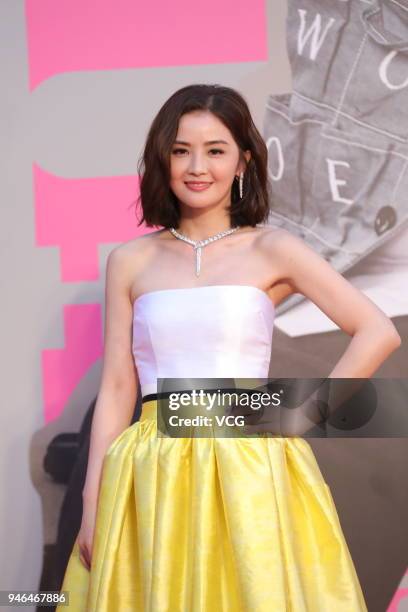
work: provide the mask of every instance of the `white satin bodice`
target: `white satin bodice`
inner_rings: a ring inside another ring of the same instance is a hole
[[[265,292],[256,287],[248,285],[211,285],[201,287],[159,290],[146,293],[135,300],[133,308],[133,329],[132,350],[141,385],[142,396],[157,392],[157,378],[268,378],[275,311],[273,303]]]

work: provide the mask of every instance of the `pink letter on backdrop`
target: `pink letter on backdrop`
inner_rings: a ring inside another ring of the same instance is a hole
[[[87,371],[102,354],[103,348],[101,313],[101,308],[99,304],[88,304],[84,305],[72,305],[64,306],[64,318],[65,348],[42,350],[42,366],[45,419],[46,423],[57,418],[63,410],[71,394]]]
[[[126,68],[169,66],[237,62],[267,61],[267,41],[265,0],[151,0],[140,2],[133,0],[25,0],[29,61],[30,89],[34,89],[42,81],[56,74],[69,71],[102,70]]]
[[[74,282],[99,279],[98,247],[99,243],[109,243],[122,242],[156,230],[143,225],[138,227],[135,215],[135,207],[131,205],[138,195],[138,177],[110,177],[83,179],[66,179],[47,173],[35,164],[33,168],[35,209],[36,243],[40,246],[59,246],[61,256],[61,278],[63,282]]]

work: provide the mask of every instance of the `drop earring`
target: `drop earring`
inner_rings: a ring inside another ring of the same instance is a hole
[[[244,174],[242,171],[239,176],[239,191],[240,199],[244,198],[243,197],[243,180]]]

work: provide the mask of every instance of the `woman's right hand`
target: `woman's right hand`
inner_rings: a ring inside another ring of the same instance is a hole
[[[81,562],[88,571],[90,571],[91,565],[92,553],[96,514],[96,508],[85,508],[83,512],[81,526],[77,538],[77,542],[79,551],[79,555]]]

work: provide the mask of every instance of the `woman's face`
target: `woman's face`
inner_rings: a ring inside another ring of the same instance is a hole
[[[231,202],[231,189],[234,178],[240,172],[245,170],[245,161],[240,162],[239,149],[229,129],[211,112],[199,110],[184,114],[180,119],[176,138],[172,147],[170,157],[170,186],[180,203],[193,208],[220,207],[229,207]],[[248,150],[244,155],[248,161],[250,154]]]

